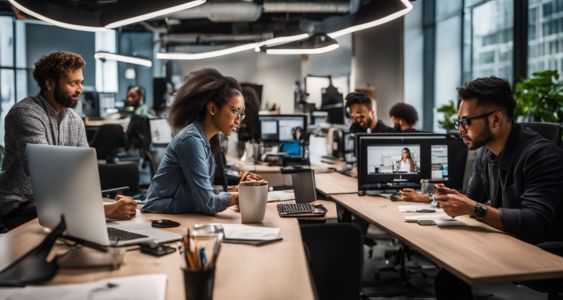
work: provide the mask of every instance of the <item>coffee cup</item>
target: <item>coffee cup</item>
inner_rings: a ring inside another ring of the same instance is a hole
[[[268,181],[244,181],[239,183],[239,205],[242,223],[258,223],[263,221],[265,213],[268,196]]]

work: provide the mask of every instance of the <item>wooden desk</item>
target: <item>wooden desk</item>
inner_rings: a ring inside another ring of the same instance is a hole
[[[99,120],[95,120],[85,119],[84,123],[86,127],[99,127],[106,124],[114,124],[121,125],[124,129],[124,131],[127,127],[130,121],[130,117],[125,117],[127,118],[108,118]]]
[[[280,228],[284,240],[261,246],[234,244],[224,244],[218,259],[213,299],[314,299],[314,295],[308,269],[298,222],[293,218],[279,218],[275,205],[269,203],[263,225]],[[51,283],[69,283],[86,282],[116,276],[163,273],[167,275],[166,299],[185,299],[182,273],[180,268],[183,264],[181,256],[175,253],[158,258],[142,254],[136,250],[126,253],[124,264],[116,271],[89,269],[77,270],[61,269]],[[4,267],[39,243],[45,235],[35,219],[7,234],[0,243],[0,269]],[[235,212],[231,208],[215,216],[193,215],[170,215],[146,214],[136,217],[149,219],[164,218],[172,219],[182,223],[181,227],[168,230],[184,234],[187,226],[199,223],[217,222],[222,223],[240,223],[240,214]]]
[[[334,200],[365,220],[383,229],[418,251],[428,258],[470,284],[493,283],[563,277],[563,258],[544,251],[539,248],[508,235],[469,217],[459,217],[469,226],[459,227],[440,228],[435,226],[421,226],[415,223],[407,223],[402,220],[408,214],[399,212],[397,205],[410,204],[406,202],[392,202],[386,198],[348,194],[331,196]]]
[[[352,177],[346,176],[336,172],[326,173],[315,174],[315,182],[317,190],[323,194],[328,196],[338,194],[353,194],[357,193],[357,179]]]

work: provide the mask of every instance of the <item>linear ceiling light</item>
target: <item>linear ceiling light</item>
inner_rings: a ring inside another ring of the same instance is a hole
[[[152,61],[148,59],[139,57],[137,56],[130,56],[122,55],[106,52],[101,51],[95,53],[95,58],[103,61],[106,60],[112,60],[127,63],[145,66],[148,67],[152,67]]]
[[[413,9],[413,7],[409,0],[377,0],[371,2],[359,10],[355,17],[354,25],[350,27],[335,31],[328,34],[330,37],[335,38],[358,31],[381,25],[405,15]]]
[[[259,43],[250,43],[223,49],[205,52],[193,53],[165,53],[163,52],[155,54],[157,59],[178,60],[195,60],[211,58],[232,54],[236,53],[250,50],[255,48]]]
[[[339,46],[338,42],[334,39],[323,33],[318,33],[313,35],[306,39],[302,40],[275,46],[270,47],[266,46],[261,47],[261,51],[262,51],[268,54],[277,55],[290,55],[313,54],[319,54],[329,52],[338,48]]]
[[[186,2],[181,0],[166,0],[152,1],[147,5],[139,5],[135,0],[121,1],[111,4],[105,6],[96,11],[92,11],[63,6],[52,0],[8,0],[14,7],[28,15],[56,26],[73,30],[95,32],[108,30],[161,16],[195,7],[204,4],[207,0],[194,0]]]
[[[188,9],[204,4],[207,0],[195,0],[179,5],[163,9],[145,14],[126,19],[120,21],[112,22],[104,26],[107,28],[115,28],[135,23],[154,18],[161,16]]]

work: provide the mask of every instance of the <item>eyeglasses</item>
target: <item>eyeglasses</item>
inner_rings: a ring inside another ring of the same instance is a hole
[[[454,124],[455,128],[459,130],[460,127],[463,127],[464,130],[467,131],[467,127],[471,125],[473,119],[474,120],[482,118],[485,118],[497,111],[493,109],[493,111],[475,116],[458,118],[454,119]]]
[[[235,116],[240,117],[241,120],[245,118],[246,116],[246,111],[245,109],[241,109],[238,107],[229,104],[225,104],[230,107],[232,112]]]

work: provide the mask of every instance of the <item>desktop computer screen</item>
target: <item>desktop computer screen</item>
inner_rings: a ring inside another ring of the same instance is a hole
[[[307,127],[307,120],[306,115],[295,114],[293,115],[259,115],[260,120],[261,140],[273,142],[279,141],[301,139],[306,133]]]
[[[151,143],[154,145],[168,145],[171,141],[173,136],[172,131],[167,119],[150,119],[149,122],[150,131],[151,139]]]
[[[358,166],[358,190],[390,190],[408,187],[418,188],[421,179],[427,179],[435,183],[444,183],[449,187],[461,190],[467,153],[467,149],[461,140],[455,136],[432,134],[372,134],[370,135],[359,135],[356,139]],[[448,167],[453,165],[459,166],[453,173]]]
[[[105,93],[99,92],[101,93],[96,93],[98,94],[99,112],[99,116],[104,117],[118,112],[118,109],[116,107],[116,93]]]

